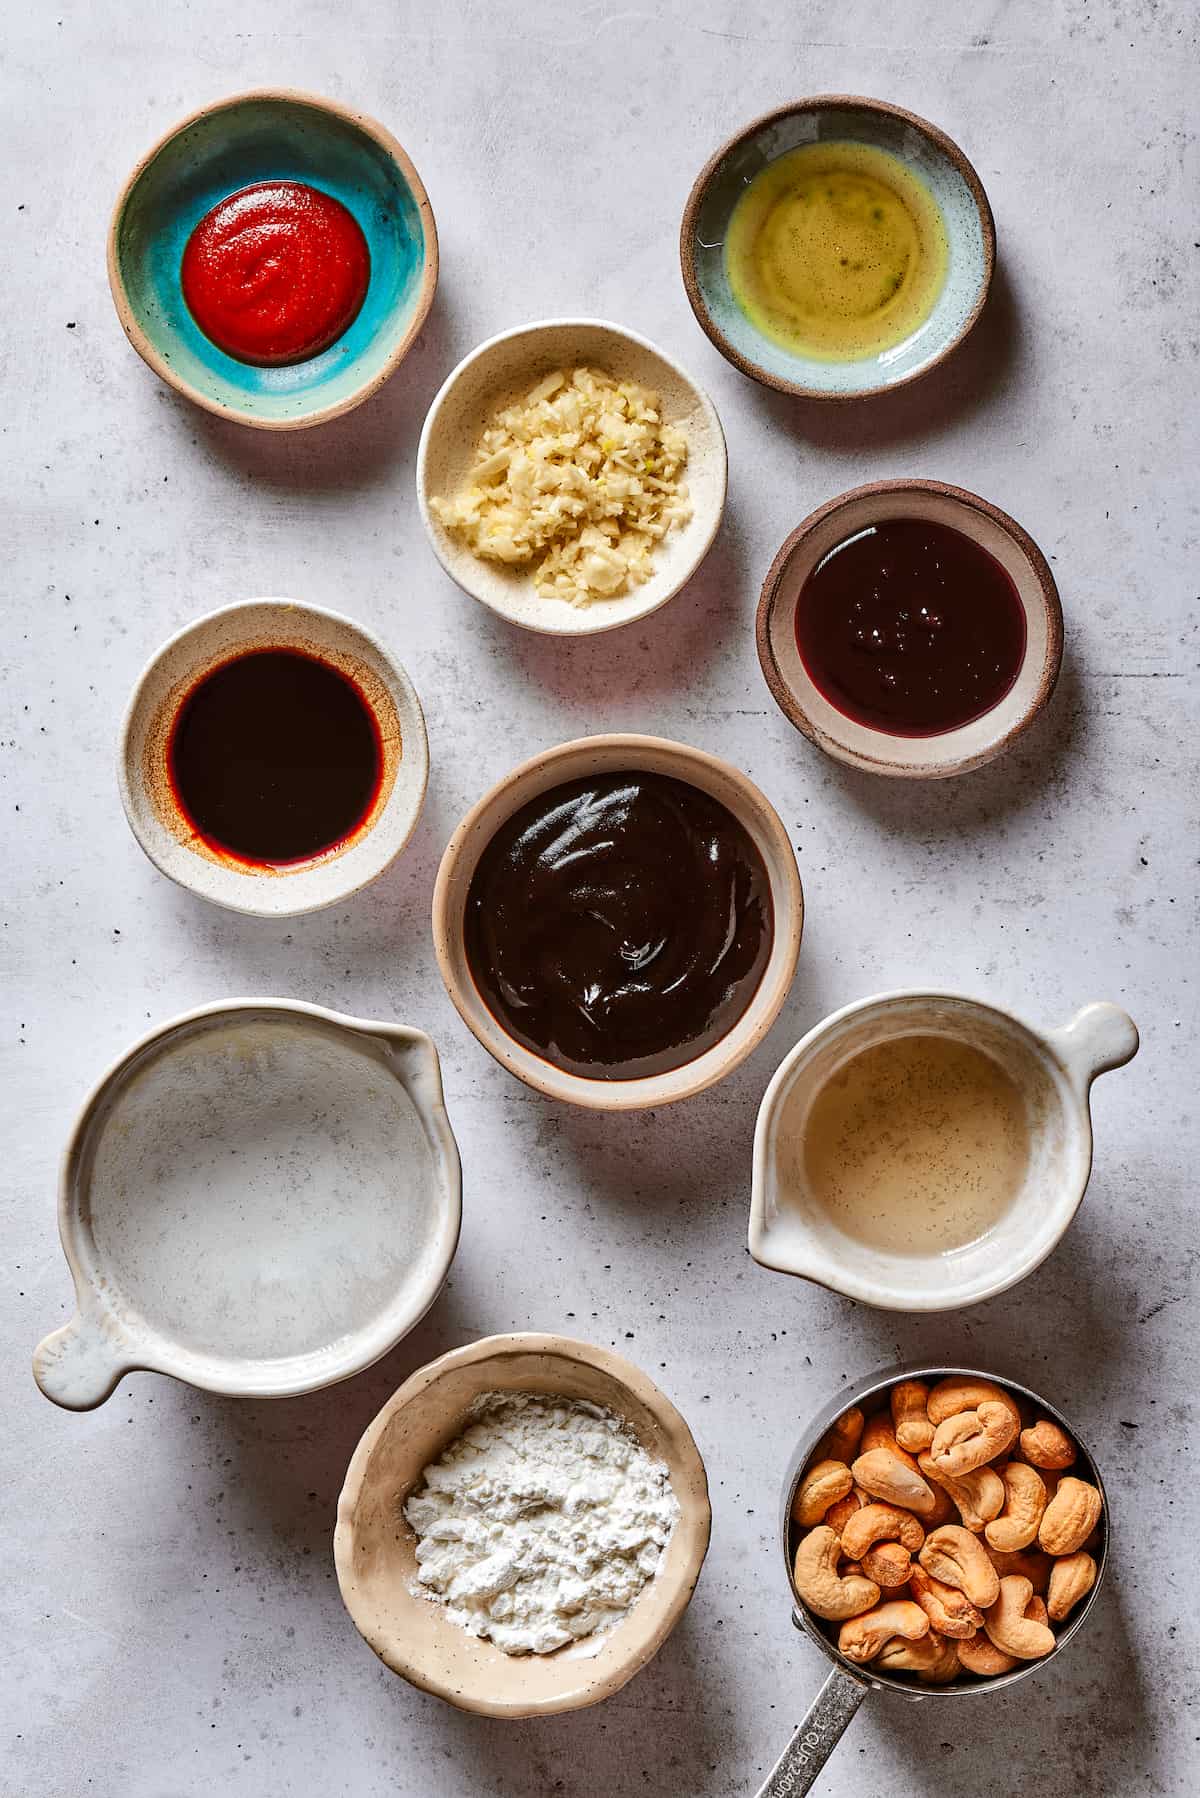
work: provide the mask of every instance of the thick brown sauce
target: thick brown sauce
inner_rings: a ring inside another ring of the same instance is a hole
[[[774,938],[769,876],[747,831],[724,806],[694,786],[665,776],[631,771],[571,782],[549,790],[514,814],[496,833],[480,858],[468,892],[464,930],[469,967],[484,1003],[511,1036],[558,1068],[590,1079],[644,1078],[688,1064],[720,1040],[745,1012],[762,978]]]

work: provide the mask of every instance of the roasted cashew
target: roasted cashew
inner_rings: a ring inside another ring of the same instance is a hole
[[[936,1503],[933,1492],[920,1474],[897,1455],[885,1448],[877,1448],[860,1455],[852,1465],[854,1481],[873,1496],[914,1512],[919,1516],[927,1516],[935,1509]]]
[[[1102,1501],[1098,1490],[1093,1485],[1068,1475],[1060,1481],[1055,1495],[1046,1508],[1038,1532],[1039,1545],[1048,1553],[1056,1557],[1071,1555],[1080,1548],[1099,1522],[1102,1511]]]
[[[871,1664],[885,1672],[914,1672],[940,1682],[939,1671],[946,1659],[947,1642],[932,1632],[914,1642],[897,1635],[885,1643]],[[954,1655],[954,1669],[957,1670],[957,1654]],[[952,1671],[945,1677],[953,1677]]]
[[[838,1649],[849,1659],[858,1663],[865,1663],[873,1659],[894,1635],[910,1641],[919,1639],[929,1633],[929,1619],[921,1608],[910,1600],[892,1600],[843,1623],[838,1636]]]
[[[1061,1470],[1072,1465],[1076,1458],[1075,1446],[1068,1435],[1055,1422],[1040,1417],[1032,1427],[1021,1430],[1019,1439],[1020,1451],[1025,1461],[1040,1468]]]
[[[1055,1645],[1054,1633],[1047,1624],[1025,1614],[1034,1596],[1030,1582],[1021,1576],[1011,1575],[1001,1580],[999,1596],[993,1604],[984,1610],[984,1628],[989,1639],[1002,1653],[1012,1655],[1021,1661],[1040,1658],[1051,1651]]]
[[[891,1389],[890,1400],[892,1422],[897,1444],[909,1453],[916,1454],[929,1447],[932,1441],[934,1428],[928,1417],[926,1407],[929,1390],[927,1383],[917,1380],[902,1380]]]
[[[1034,1542],[1047,1504],[1046,1488],[1036,1468],[1019,1462],[1009,1462],[1003,1471],[1004,1507],[997,1517],[987,1523],[983,1533],[989,1545],[1001,1552],[1018,1552]]]
[[[960,1673],[959,1642],[930,1633],[940,1645],[938,1660],[932,1667],[920,1672],[918,1676],[925,1684],[947,1684]]]
[[[994,1469],[984,1466],[957,1477],[947,1474],[934,1466],[931,1455],[927,1452],[919,1455],[918,1464],[924,1477],[946,1493],[957,1509],[963,1526],[976,1533],[983,1531],[985,1524],[1000,1513],[1004,1505],[1005,1491],[1002,1479]]]
[[[1017,1433],[1017,1422],[1009,1408],[998,1401],[985,1400],[975,1409],[957,1413],[937,1425],[929,1452],[935,1469],[959,1477],[995,1459],[1009,1447]]]
[[[1053,1561],[1051,1568],[1047,1601],[1048,1617],[1054,1621],[1063,1621],[1074,1607],[1093,1587],[1097,1573],[1096,1562],[1091,1555],[1082,1550]]]
[[[849,1463],[858,1451],[864,1425],[864,1415],[859,1407],[853,1406],[838,1418],[825,1434],[814,1453],[813,1460],[831,1459]]]
[[[1054,1563],[1050,1556],[1039,1550],[1032,1548],[1024,1551],[1010,1552],[997,1551],[985,1542],[988,1556],[1000,1577],[1012,1574],[1021,1575],[1029,1579],[1035,1594],[1046,1595]]]
[[[887,1503],[871,1503],[859,1510],[850,1520],[842,1532],[843,1552],[854,1558],[861,1558],[877,1542],[897,1542],[910,1551],[919,1550],[924,1541],[924,1531],[919,1521],[908,1511]]]
[[[862,1572],[883,1589],[893,1589],[908,1584],[911,1570],[911,1551],[899,1542],[894,1540],[878,1543],[864,1552],[861,1559]]]
[[[864,1428],[858,1451],[860,1455],[879,1449],[886,1449],[916,1472],[916,1458],[899,1444],[894,1432],[889,1411],[883,1410],[868,1419]]]
[[[965,1593],[972,1604],[982,1611],[997,1600],[1001,1581],[978,1538],[962,1526],[944,1525],[928,1535],[919,1556],[921,1567],[932,1577]]]
[[[823,1521],[841,1537],[846,1523],[869,1501],[865,1495],[861,1496],[852,1488],[844,1497],[837,1500],[825,1514]]]
[[[929,1617],[933,1629],[943,1636],[958,1639],[968,1639],[984,1626],[982,1612],[970,1602],[965,1593],[932,1577],[919,1564],[912,1566],[909,1583],[911,1595]]]
[[[927,1400],[927,1414],[935,1426],[962,1411],[978,1409],[980,1404],[987,1401],[1003,1403],[1010,1411],[1019,1430],[1021,1422],[1016,1400],[1000,1386],[988,1380],[964,1376],[950,1376],[937,1383],[932,1389]]]
[[[859,1574],[839,1575],[838,1568],[841,1545],[836,1533],[824,1525],[819,1525],[804,1536],[797,1547],[793,1567],[793,1579],[797,1593],[814,1614],[828,1621],[841,1621],[870,1610],[879,1600],[880,1592],[876,1584]]]
[[[822,1521],[831,1504],[847,1495],[851,1490],[853,1482],[849,1467],[843,1461],[821,1460],[809,1466],[798,1485],[792,1501],[792,1518],[803,1528],[813,1527]]]
[[[960,1662],[965,1669],[982,1677],[993,1677],[1010,1671],[1019,1664],[1017,1657],[1001,1652],[982,1631],[973,1637],[958,1643],[958,1653]]]

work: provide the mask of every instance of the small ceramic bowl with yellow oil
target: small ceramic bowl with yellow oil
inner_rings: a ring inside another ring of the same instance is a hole
[[[960,148],[937,127],[898,106],[857,96],[833,95],[795,101],[749,124],[710,158],[693,185],[683,216],[680,249],[684,287],[700,325],[723,355],[744,374],[780,391],[808,399],[849,400],[871,397],[916,379],[942,361],[968,335],[984,308],[995,263],[995,233],[990,207],[979,177]]]

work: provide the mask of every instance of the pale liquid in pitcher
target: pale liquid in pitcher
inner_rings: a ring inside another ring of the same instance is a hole
[[[810,1196],[845,1234],[870,1247],[893,1254],[937,1254],[966,1246],[992,1229],[1022,1185],[1029,1161],[1030,1140],[1022,1094],[1006,1071],[986,1053],[953,1038],[917,1034],[872,1045],[847,1062],[817,1094],[804,1129],[803,1165]]]

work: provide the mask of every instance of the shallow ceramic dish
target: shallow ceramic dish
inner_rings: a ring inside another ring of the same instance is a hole
[[[417,499],[422,520],[439,563],[463,590],[512,623],[546,634],[579,635],[606,631],[650,614],[669,601],[696,571],[715,537],[725,503],[727,463],[724,435],[713,403],[677,363],[637,333],[597,320],[567,319],[537,322],[493,337],[471,352],[449,376],[431,406],[421,434],[417,463]],[[429,507],[432,497],[451,497],[464,483],[484,429],[501,406],[517,401],[549,371],[590,365],[618,379],[627,377],[661,394],[664,418],[685,431],[689,453],[685,476],[694,514],[687,526],[670,532],[655,548],[653,577],[627,594],[578,606],[557,598],[542,598],[535,590],[531,571],[482,560],[441,526]]]
[[[461,1216],[461,1163],[444,1106],[437,1052],[427,1035],[412,1029],[346,1017],[319,1007],[276,999],[241,999],[198,1008],[161,1026],[120,1057],[86,1101],[67,1145],[60,1178],[59,1231],[75,1285],[77,1314],[37,1347],[33,1375],[46,1397],[72,1410],[95,1407],[133,1369],[155,1370],[219,1394],[265,1397],[293,1395],[333,1384],[370,1366],[417,1323],[443,1284],[457,1245]]]
[[[890,1369],[845,1389],[808,1424],[793,1454],[783,1483],[779,1538],[792,1600],[792,1621],[832,1664],[830,1673],[783,1755],[759,1790],[757,1798],[800,1798],[814,1786],[826,1761],[865,1698],[876,1690],[910,1702],[964,1699],[994,1693],[1050,1667],[1080,1633],[1095,1604],[1111,1558],[1111,1510],[1099,1468],[1074,1425],[1037,1392],[991,1371],[961,1366],[915,1363]],[[961,1674],[945,1685],[921,1684],[873,1666],[851,1662],[803,1602],[794,1582],[794,1528],[791,1518],[792,1502],[801,1476],[827,1429],[853,1405],[869,1416],[888,1405],[890,1388],[901,1379],[923,1380],[931,1385],[952,1375],[989,1380],[1007,1389],[1021,1406],[1057,1423],[1073,1439],[1080,1457],[1073,1470],[1098,1489],[1104,1505],[1100,1543],[1093,1549],[1097,1573],[1092,1587],[1056,1632],[1056,1646],[1042,1658],[1015,1664],[1007,1674],[982,1678]]]
[[[695,180],[682,219],[680,249],[684,285],[697,320],[716,347],[738,370],[777,390],[809,399],[850,400],[875,396],[917,378],[943,360],[968,334],[983,310],[995,265],[995,233],[990,207],[976,172],[958,146],[933,124],[899,107],[854,95],[825,95],[793,102],[755,120],[717,150]],[[889,153],[908,166],[932,193],[945,219],[950,259],[941,293],[926,321],[905,341],[877,355],[852,362],[828,362],[795,354],[761,334],[735,301],[725,267],[724,246],[729,219],[744,189],[767,164],[804,144],[841,139],[862,142]]]
[[[1032,724],[1051,698],[1060,671],[1063,648],[1063,618],[1056,584],[1045,557],[1025,530],[999,508],[965,489],[925,479],[876,482],[847,492],[812,513],[784,542],[764,581],[757,613],[756,634],[760,664],[773,696],[787,718],[817,746],[836,759],[869,772],[906,778],[937,779],[968,772],[999,756]],[[876,523],[912,517],[947,525],[976,542],[1005,569],[1015,588],[1025,615],[1026,650],[1014,685],[998,704],[965,726],[924,737],[894,735],[850,719],[825,698],[808,674],[797,645],[795,618],[799,594],[810,574],[835,545]]]
[[[437,235],[429,200],[409,157],[390,132],[365,115],[315,95],[265,87],[205,106],[173,128],[138,162],[116,203],[108,239],[109,281],[120,321],[133,347],[160,377],[204,409],[245,424],[276,431],[311,426],[336,417],[369,398],[395,370],[418,334],[433,299],[438,273]],[[340,338],[321,354],[288,367],[255,367],[227,355],[199,330],[183,298],[179,275],[183,250],[196,224],[220,200],[245,187],[267,179],[299,180],[333,196],[349,209],[366,237],[371,261],[368,291],[358,315]]]
[[[271,917],[294,916],[342,901],[381,875],[408,842],[422,809],[428,777],[428,746],[421,704],[403,668],[359,625],[338,614],[285,599],[256,599],[223,608],[184,628],[154,655],[136,685],[121,728],[118,762],[119,791],[132,832],[149,859],[169,878],[201,897],[235,911]],[[350,836],[314,858],[272,867],[250,864],[226,855],[199,835],[176,801],[167,766],[171,728],[183,700],[197,681],[222,663],[253,650],[283,647],[307,651],[333,665],[353,681],[374,714],[382,747],[383,773],[369,811]]]
[[[749,1251],[761,1265],[808,1279],[878,1308],[912,1312],[940,1312],[976,1303],[1009,1289],[1039,1266],[1062,1238],[1081,1203],[1090,1173],[1093,1147],[1088,1091],[1098,1074],[1129,1062],[1139,1047],[1136,1026],[1122,1010],[1108,1003],[1089,1004],[1064,1028],[1042,1033],[998,1006],[948,992],[906,990],[862,1000],[834,1012],[807,1034],[783,1060],[761,1102],[755,1133]],[[975,1242],[941,1254],[891,1254],[865,1244],[841,1230],[807,1189],[802,1139],[810,1109],[822,1087],[854,1056],[879,1043],[922,1033],[958,1039],[986,1053],[1008,1073],[1024,1100],[1031,1149],[1024,1179],[996,1224]]]
[[[371,1423],[354,1452],[339,1500],[334,1550],[341,1595],[358,1630],[384,1663],[415,1685],[464,1710],[501,1718],[521,1718],[579,1709],[613,1695],[656,1654],[687,1608],[707,1551],[712,1521],[704,1466],[687,1424],[665,1395],[631,1363],[607,1350],[555,1335],[524,1333],[489,1337],[446,1355],[413,1374]],[[667,1466],[680,1515],[660,1568],[618,1626],[548,1655],[510,1655],[452,1622],[441,1605],[416,1592],[416,1538],[402,1516],[402,1505],[429,1463],[462,1431],[474,1399],[493,1391],[557,1393],[601,1405],[625,1420],[648,1453]]]
[[[455,831],[440,863],[433,899],[434,944],[446,990],[471,1031],[495,1059],[528,1085],[554,1098],[597,1110],[628,1110],[664,1105],[699,1093],[728,1074],[750,1054],[772,1025],[792,983],[800,945],[805,908],[795,856],[782,821],[761,791],[734,766],[689,746],[651,736],[616,734],[579,739],[557,746],[521,764],[477,802]],[[486,1006],[474,982],[465,951],[463,925],[467,895],[478,860],[502,822],[540,793],[571,780],[626,770],[649,771],[691,783],[723,804],[741,822],[762,856],[769,878],[774,916],[774,937],[766,969],[748,1008],[720,1041],[690,1062],[664,1073],[624,1080],[589,1079],[559,1069],[511,1037]]]

